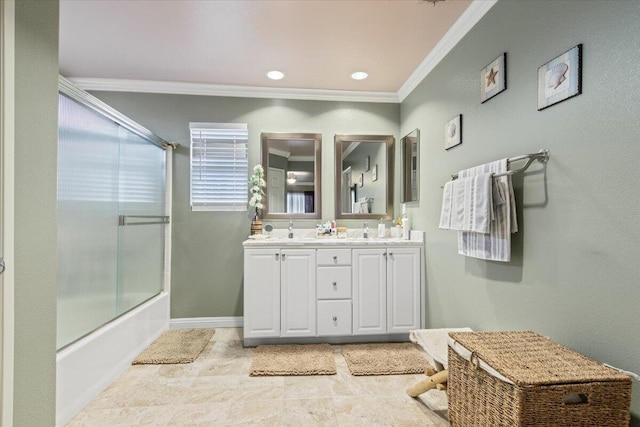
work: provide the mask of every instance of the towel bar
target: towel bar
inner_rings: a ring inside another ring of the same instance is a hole
[[[523,167],[503,173],[493,175],[494,178],[505,176],[509,176],[526,171],[532,163],[536,160],[540,161],[541,163],[545,163],[549,160],[550,156],[549,149],[541,149],[539,152],[517,156],[512,158],[507,159],[508,164],[518,161],[528,159],[527,163]],[[458,173],[451,175],[453,181],[458,178]]]

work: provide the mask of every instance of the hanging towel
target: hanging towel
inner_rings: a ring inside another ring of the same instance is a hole
[[[515,200],[510,176],[492,178],[493,184],[493,219],[490,224],[490,233],[486,234],[471,232],[458,232],[458,253],[467,256],[489,260],[509,262],[511,251],[511,234],[517,231],[517,224],[515,206]],[[508,171],[507,159],[503,159],[459,172],[459,177],[466,178],[484,173],[503,173]]]
[[[479,233],[489,233],[492,214],[492,173],[483,173],[471,177],[452,180],[445,184],[439,228],[447,230],[464,231],[471,231]]]

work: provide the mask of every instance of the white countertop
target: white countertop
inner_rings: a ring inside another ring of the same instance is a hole
[[[257,235],[263,237],[249,236],[249,238],[243,242],[243,247],[292,246],[307,246],[311,247],[340,246],[421,246],[424,244],[422,236],[425,234],[419,231],[412,230],[411,234],[412,240],[408,240],[388,237],[382,238],[373,237],[367,238],[363,238],[361,233],[358,235],[353,233],[346,238],[328,237],[314,237],[315,230],[294,230],[294,238],[287,238],[287,229],[284,230],[274,230],[271,235]]]

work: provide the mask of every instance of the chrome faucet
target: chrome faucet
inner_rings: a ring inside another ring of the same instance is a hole
[[[288,238],[292,238],[294,237],[293,230],[293,224],[292,220],[290,220],[288,228]]]
[[[368,227],[368,223],[366,222],[364,222],[363,231],[363,238],[368,238],[368,234],[369,230]]]

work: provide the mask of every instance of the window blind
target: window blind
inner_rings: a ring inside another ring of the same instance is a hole
[[[190,123],[191,182],[191,210],[227,211],[246,211],[248,202],[248,135],[247,124],[233,123]]]

